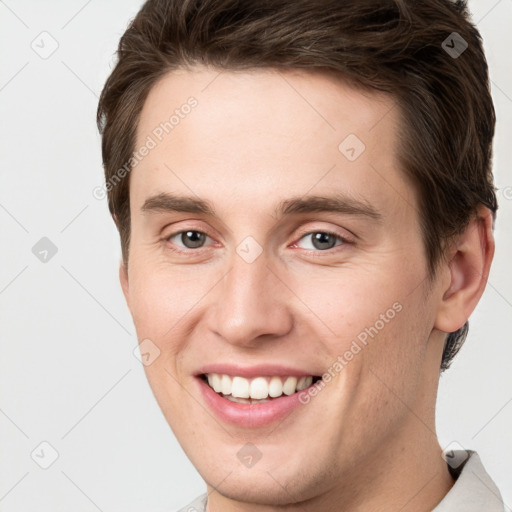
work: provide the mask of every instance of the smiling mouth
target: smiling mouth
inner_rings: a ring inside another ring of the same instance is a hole
[[[239,376],[231,376],[226,374],[210,373],[208,374],[201,374],[200,377],[207,385],[223,398],[232,402],[248,404],[269,402],[283,396],[289,396],[299,392],[313,385],[318,381],[321,380],[321,376],[303,376],[299,377],[291,376],[284,377],[276,376],[262,376],[249,379]]]

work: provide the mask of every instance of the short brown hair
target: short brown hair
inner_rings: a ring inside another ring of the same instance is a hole
[[[97,113],[97,122],[102,138],[102,155],[107,183],[129,162],[134,150],[137,124],[146,97],[158,80],[178,67],[197,64],[228,70],[263,68],[324,70],[367,89],[389,93],[395,100],[401,115],[398,155],[403,172],[418,192],[419,215],[430,277],[434,275],[448,241],[464,230],[479,204],[485,205],[495,218],[497,203],[491,167],[495,114],[489,88],[488,69],[479,32],[471,21],[466,2],[444,0],[209,0],[147,0],[120,39],[117,53],[118,61],[102,90]],[[128,264],[130,235],[129,179],[123,179],[108,189],[108,204],[120,233],[123,261]],[[441,368],[446,369],[464,341],[468,330],[467,322],[461,329],[447,336]]]

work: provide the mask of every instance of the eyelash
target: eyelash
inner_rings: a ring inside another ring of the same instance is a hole
[[[349,244],[353,244],[353,242],[347,238],[333,231],[317,229],[318,230],[312,230],[301,233],[297,241],[292,245],[294,246],[304,237],[318,233],[326,234],[333,236],[341,241],[341,243],[329,249],[322,250],[318,249],[303,249],[306,253],[321,257],[324,252],[331,255],[345,245]],[[164,238],[164,241],[171,243],[170,239],[176,236],[190,231],[203,234],[212,239],[212,237],[205,232],[195,229],[186,229],[172,233]],[[188,248],[182,249],[178,249],[174,247],[169,247],[171,251],[181,254],[190,254],[190,252],[201,252],[207,247],[200,247],[196,249]]]
[[[338,239],[341,243],[329,249],[322,250],[318,249],[301,249],[308,254],[320,257],[325,254],[330,255],[341,250],[343,246],[353,243],[346,237],[334,231],[318,229],[316,230],[311,230],[301,233],[297,241],[292,245],[294,246],[303,238],[309,235],[320,233],[332,236]]]

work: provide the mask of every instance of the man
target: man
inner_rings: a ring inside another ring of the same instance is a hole
[[[180,444],[207,484],[207,493],[182,510],[233,511],[503,511],[501,496],[475,452],[460,450],[443,455],[435,432],[435,403],[440,371],[446,369],[467,335],[468,319],[483,293],[494,251],[493,224],[497,207],[491,170],[491,148],[495,122],[482,43],[463,2],[387,0],[278,0],[237,2],[233,0],[147,0],[120,40],[117,63],[102,92],[98,112],[109,206],[121,236],[120,280],[145,358],[145,370],[157,401]]]

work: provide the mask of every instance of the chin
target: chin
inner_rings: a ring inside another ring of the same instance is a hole
[[[270,506],[294,504],[310,500],[325,492],[329,486],[329,478],[332,474],[304,463],[308,458],[304,453],[302,457],[296,454],[295,460],[287,461],[285,454],[276,461],[264,461],[264,456],[252,467],[245,467],[236,456],[239,446],[231,448],[224,453],[212,450],[209,457],[191,461],[209,487],[226,498],[239,502]]]
[[[216,482],[215,479],[206,482],[209,486],[214,487],[223,496],[237,502],[269,506],[286,505],[305,500],[298,497],[303,494],[294,489],[289,492],[287,484],[281,484],[279,477],[265,473],[254,473],[250,470],[244,471],[240,474],[236,471],[227,476],[223,482]]]

